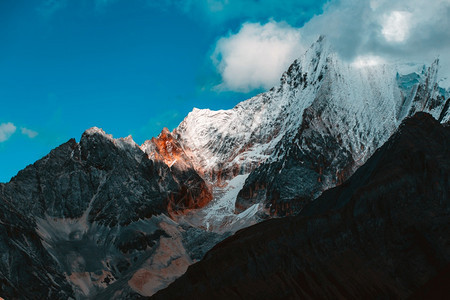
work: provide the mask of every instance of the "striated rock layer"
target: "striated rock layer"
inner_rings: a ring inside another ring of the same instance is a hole
[[[152,299],[229,299],[233,298],[252,299],[356,299],[405,298],[417,292],[417,297],[426,296],[432,286],[444,286],[450,260],[450,128],[441,124],[428,114],[418,113],[413,117],[406,119],[395,134],[353,175],[341,185],[328,191],[303,209],[299,216],[269,220],[242,230],[220,243],[207,253],[202,261],[191,266],[186,273],[167,288],[157,293]]]

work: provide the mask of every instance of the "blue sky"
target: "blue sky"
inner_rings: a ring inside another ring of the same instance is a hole
[[[221,83],[221,77],[210,57],[214,51],[217,40],[231,32],[237,32],[244,22],[268,22],[272,18],[298,25],[305,22],[315,13],[320,12],[322,5],[314,0],[297,6],[304,17],[289,20],[289,15],[282,11],[269,12],[276,1],[265,1],[266,8],[258,6],[256,1],[235,1],[225,8],[219,6],[229,1],[199,1],[193,4],[183,1],[132,1],[56,0],[48,1],[2,0],[0,4],[0,122],[5,130],[3,140],[0,133],[0,182],[7,181],[21,169],[45,155],[53,148],[73,137],[79,140],[83,131],[92,126],[100,127],[117,137],[123,137],[131,134],[138,144],[158,134],[164,126],[173,129],[193,107],[217,109],[226,109],[263,90],[262,86],[242,90],[218,89],[217,85]]]
[[[0,182],[6,182],[21,169],[47,154],[50,150],[73,137],[79,140],[83,131],[95,125],[116,137],[132,135],[138,145],[158,134],[163,127],[174,129],[193,108],[227,109],[244,100],[277,84],[281,73],[321,34],[325,34],[343,59],[386,62],[403,60],[429,63],[440,54],[444,72],[450,79],[450,0],[328,0],[172,0],[0,0]]]

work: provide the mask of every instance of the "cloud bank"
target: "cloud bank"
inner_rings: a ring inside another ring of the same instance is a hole
[[[419,0],[399,0],[395,1],[377,0],[343,0],[330,2],[324,9],[324,13],[313,18],[302,28],[302,33],[311,40],[318,34],[326,34],[341,55],[346,58],[351,59],[358,55],[371,54],[381,55],[387,58],[401,58],[406,56],[407,59],[428,59],[439,54],[445,55],[450,46],[450,0],[423,1]]]
[[[222,77],[223,83],[217,87],[220,89],[246,92],[250,90],[261,88],[269,88],[278,82],[281,74],[292,62],[296,58],[305,50],[299,42],[300,38],[300,31],[284,23],[278,23],[273,20],[263,25],[259,23],[245,23],[237,33],[221,38],[217,43],[213,54],[211,58]]]
[[[16,130],[16,126],[13,123],[9,122],[8,123],[4,123],[0,124],[0,142],[3,142],[7,140],[14,134]]]
[[[234,91],[246,91],[260,87],[268,88],[277,83],[280,74],[292,60],[301,55],[299,51],[309,46],[321,34],[325,34],[341,58],[359,65],[386,62],[413,62],[429,64],[439,55],[441,63],[441,77],[450,77],[450,0],[423,1],[419,0],[400,0],[396,1],[378,0],[343,0],[339,1],[331,1],[324,6],[323,13],[315,16],[298,29],[285,24],[271,21],[264,25],[257,23],[245,23],[239,32],[223,37],[217,42],[213,57],[213,62],[223,81],[220,86]],[[450,86],[450,79],[440,82],[445,87]]]

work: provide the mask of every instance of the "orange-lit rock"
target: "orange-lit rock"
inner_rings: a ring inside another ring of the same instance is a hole
[[[181,213],[186,210],[199,208],[203,207],[212,200],[211,188],[199,174],[181,145],[166,127],[157,137],[145,142],[141,147],[151,160],[157,162],[161,162],[168,166],[175,182],[178,184],[178,188],[171,191],[168,196],[167,201],[167,207],[168,211],[171,215]]]

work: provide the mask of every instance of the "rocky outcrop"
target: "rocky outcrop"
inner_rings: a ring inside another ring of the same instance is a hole
[[[212,200],[212,196],[211,189],[197,172],[194,167],[191,161],[180,144],[169,131],[166,127],[157,137],[147,141],[141,146],[150,159],[157,163],[159,173],[163,173],[167,170],[165,166],[169,166],[169,171],[175,181],[180,187],[178,191],[170,195],[168,203],[168,210],[171,214],[179,212],[189,209],[195,209],[203,207]]]
[[[423,296],[431,286],[443,286],[438,276],[445,278],[450,260],[450,127],[439,123],[427,113],[417,113],[414,117],[406,119],[395,134],[361,167],[349,179],[339,186],[327,191],[303,209],[299,216],[268,220],[240,231],[216,246],[198,263],[191,266],[185,274],[167,288],[157,293],[152,299],[226,299],[233,298],[256,299],[339,298],[354,299],[406,298],[416,293]]]

